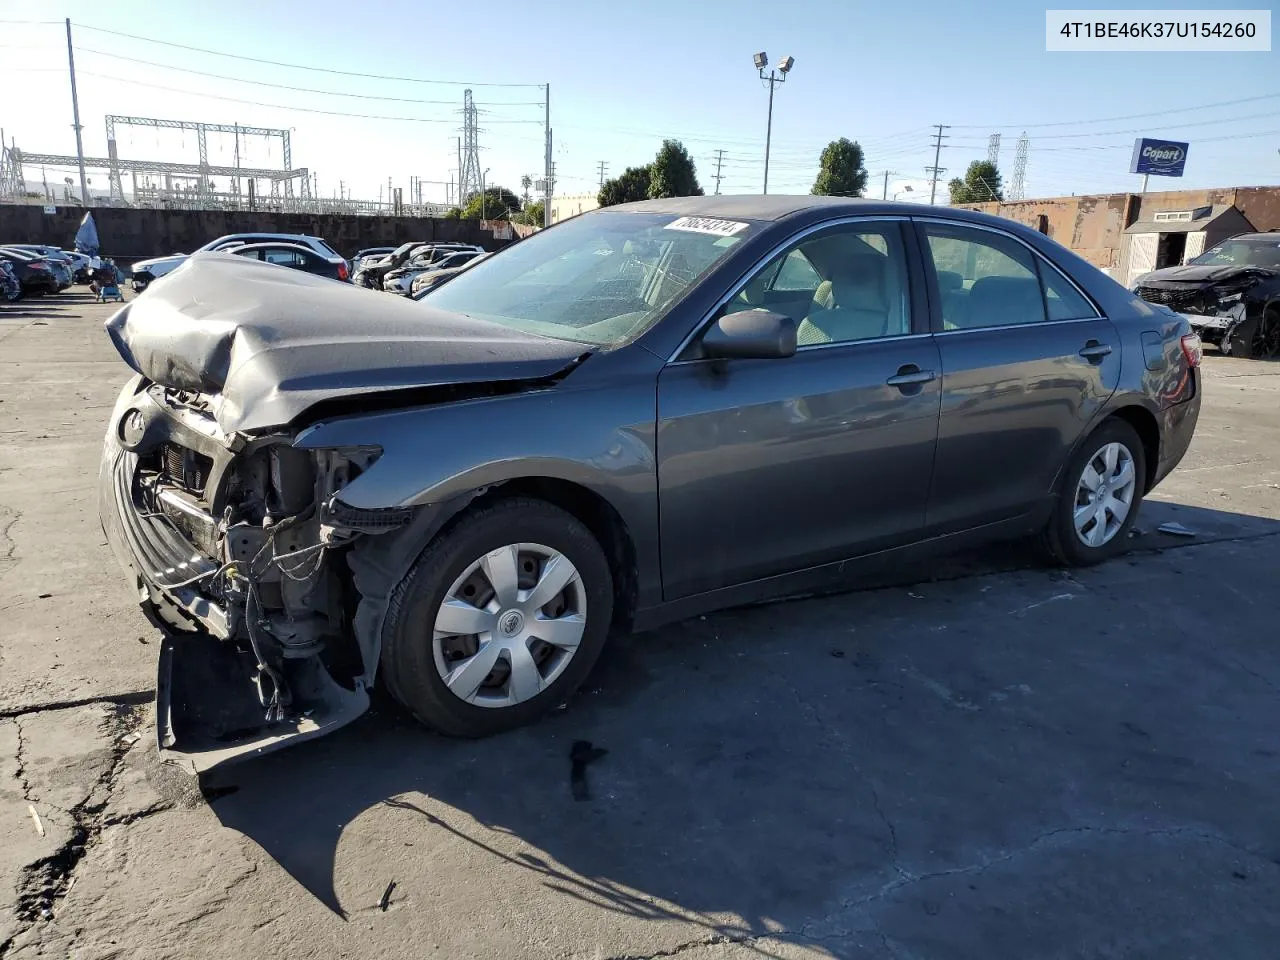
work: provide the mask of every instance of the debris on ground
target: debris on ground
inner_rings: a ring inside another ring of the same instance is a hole
[[[131,745],[137,742],[142,736],[141,732],[135,731],[120,738],[120,743],[124,745]]]
[[[589,799],[590,795],[585,773],[587,765],[604,756],[608,751],[603,748],[594,747],[590,741],[582,740],[573,741],[570,753],[571,765],[571,791],[575,800],[580,801]]]
[[[1197,535],[1195,531],[1188,527],[1180,523],[1170,521],[1162,524],[1157,528],[1159,532],[1184,537],[1193,537]]]
[[[40,837],[45,837],[45,830],[40,817],[34,805],[28,803],[28,810],[36,830]]]
[[[387,912],[390,902],[391,896],[396,886],[396,881],[392,880],[387,886],[379,902],[379,909],[383,912]]]

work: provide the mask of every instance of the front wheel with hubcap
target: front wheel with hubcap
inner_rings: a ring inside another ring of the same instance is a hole
[[[590,531],[567,512],[537,499],[513,498],[468,513],[428,546],[392,596],[383,633],[382,669],[389,692],[422,722],[450,736],[481,737],[529,722],[567,699],[586,677],[602,649],[612,619],[613,581],[606,557]]]
[[[1113,419],[1106,422],[1087,438],[1068,468],[1055,509],[1045,532],[1046,545],[1055,559],[1066,565],[1088,565],[1110,558],[1126,549],[1129,531],[1135,521],[1144,491],[1145,453],[1141,441],[1133,427],[1122,420]]]

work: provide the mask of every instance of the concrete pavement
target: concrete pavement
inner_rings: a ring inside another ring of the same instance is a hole
[[[385,704],[339,734],[198,780],[155,762],[149,711],[156,645],[97,529],[92,490],[102,421],[124,373],[99,330],[110,309],[63,298],[0,319],[0,957],[438,956],[631,958],[848,957],[1271,957],[1280,928],[1280,763],[1275,736],[1280,670],[1273,596],[1280,543],[1280,366],[1207,356],[1205,408],[1192,454],[1145,508],[1132,556],[1089,571],[1046,570],[1015,545],[885,575],[882,588],[732,611],[615,644],[571,708],[527,730],[473,744],[430,736]],[[590,799],[572,799],[569,752],[577,739],[609,751],[586,770]],[[1160,521],[1176,518],[1198,533],[1188,540],[1155,533]]]

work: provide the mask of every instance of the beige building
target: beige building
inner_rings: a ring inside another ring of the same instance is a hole
[[[598,208],[597,193],[578,194],[553,197],[551,201],[551,223],[554,224],[569,218]]]
[[[1280,230],[1280,185],[1191,190],[1091,195],[958,205],[1016,220],[1060,242],[1123,283],[1148,270],[1183,263],[1227,237],[1242,232]]]

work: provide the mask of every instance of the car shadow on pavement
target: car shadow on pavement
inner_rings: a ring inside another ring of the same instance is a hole
[[[613,642],[571,707],[536,725],[478,742],[450,741],[421,729],[387,703],[331,737],[204,775],[202,788],[221,824],[247,835],[312,894],[342,918],[353,912],[337,876],[342,833],[359,818],[362,839],[423,850],[385,861],[400,894],[426,902],[434,886],[456,882],[458,863],[526,872],[541,895],[569,897],[627,917],[693,921],[710,934],[740,939],[768,934],[807,943],[847,935],[864,908],[886,911],[877,924],[901,939],[927,935],[944,904],[954,911],[993,909],[1015,928],[1037,923],[1038,897],[1062,897],[1059,907],[1086,925],[1092,908],[1123,901],[1137,913],[1156,900],[1187,915],[1212,916],[1178,887],[1177,866],[1152,879],[1151,850],[1114,860],[1101,843],[1163,841],[1190,829],[1226,855],[1280,847],[1280,761],[1274,751],[1274,693],[1280,687],[1280,654],[1252,640],[1273,625],[1270,605],[1239,602],[1212,614],[1207,603],[1230,588],[1243,594],[1262,585],[1280,555],[1280,521],[1157,501],[1144,506],[1135,554],[1089,570],[1059,571],[1036,565],[1018,544],[947,558],[911,570],[885,573],[877,588],[738,609]],[[1069,888],[1007,876],[1057,856],[1061,844],[1080,844],[1060,869],[1078,873]],[[571,755],[576,742],[587,741],[609,752],[585,768],[588,797],[575,800]],[[1158,533],[1170,520],[1195,535]],[[453,880],[441,873],[437,856],[451,857]],[[1169,548],[1217,542],[1203,552]]]

